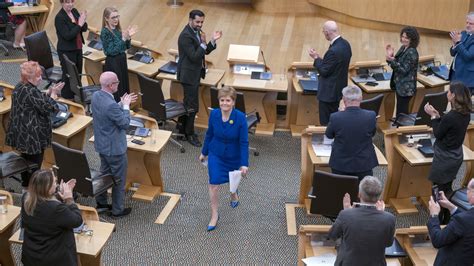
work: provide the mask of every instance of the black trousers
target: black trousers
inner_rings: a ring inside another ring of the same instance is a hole
[[[339,107],[339,102],[329,102],[319,101],[319,113],[320,123],[322,126],[326,126],[329,122],[329,120],[331,113],[337,112]]]
[[[30,178],[35,171],[41,168],[41,165],[43,161],[44,151],[43,151],[39,154],[29,154],[21,153],[21,157],[30,162],[32,162],[38,165],[38,168],[32,170],[32,172],[28,172],[28,171],[21,173],[22,183],[22,187],[28,187]]]
[[[119,81],[118,88],[116,93],[114,93],[114,98],[116,102],[120,102],[121,100],[120,98],[126,93],[130,93],[129,86],[128,68],[127,63],[127,59],[125,53],[121,53],[114,56],[107,56],[105,62],[104,71],[110,71],[114,72],[117,76]]]
[[[339,171],[331,168],[332,173],[342,175],[357,176],[359,180],[359,182],[366,176],[373,176],[373,170],[366,171],[362,172],[352,173]]]
[[[184,97],[183,102],[184,106],[188,112],[188,115],[184,115],[179,117],[178,121],[180,125],[179,127],[179,133],[184,134],[187,136],[194,134],[194,125],[196,113],[199,111],[199,83],[195,85],[182,83]]]
[[[397,94],[396,95],[396,117],[398,117],[400,113],[409,114],[409,103],[412,97],[413,96],[401,96]]]
[[[68,99],[72,99],[74,98],[74,94],[70,88],[69,79],[67,76],[67,70],[63,55],[66,55],[70,61],[72,61],[76,66],[79,74],[83,73],[82,72],[83,63],[82,54],[82,50],[65,51],[59,50],[58,51],[58,58],[59,56],[62,72],[62,80],[65,84],[62,90],[61,91],[61,96],[64,98]]]
[[[453,192],[452,187],[452,181],[444,184],[437,183],[433,183],[433,184],[438,186],[438,190],[441,191],[443,191],[445,195],[448,199],[450,198]],[[448,223],[450,219],[450,212],[448,209],[441,207],[441,209],[438,217],[440,222],[440,224],[448,224]]]

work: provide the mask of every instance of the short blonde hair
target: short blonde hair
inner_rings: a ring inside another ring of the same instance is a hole
[[[20,69],[21,75],[20,73],[21,83],[25,84],[29,82],[31,80],[36,77],[41,76],[42,72],[41,68],[37,62],[33,61],[28,61],[23,63],[20,65]]]
[[[223,97],[230,97],[234,102],[236,99],[236,95],[237,95],[236,91],[233,87],[225,86],[218,90],[218,94],[217,97],[219,99]]]

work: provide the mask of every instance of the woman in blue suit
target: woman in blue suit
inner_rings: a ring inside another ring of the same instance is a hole
[[[230,87],[224,87],[218,91],[218,96],[220,109],[214,109],[210,114],[208,126],[201,155],[198,157],[202,161],[208,160],[209,184],[209,192],[211,204],[211,219],[207,229],[209,231],[216,229],[218,218],[218,185],[224,184],[229,182],[229,172],[236,170],[242,171],[242,176],[246,176],[248,169],[248,134],[247,123],[245,114],[234,108],[236,96],[235,90]],[[231,193],[231,200],[230,205],[234,208],[238,206],[239,200],[237,193]]]

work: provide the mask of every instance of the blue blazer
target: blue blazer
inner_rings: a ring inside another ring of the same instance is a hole
[[[456,56],[454,61],[455,69],[456,70],[452,70],[453,64],[451,64],[450,75],[450,81],[460,81],[464,83],[467,87],[474,88],[474,33],[470,37],[464,30],[461,34],[461,39],[460,43],[455,46],[450,48],[450,52],[451,56]]]
[[[443,229],[440,228],[439,220],[438,217],[431,217],[427,224],[431,241],[434,247],[438,249],[438,252],[434,264],[435,266],[448,265],[473,265],[474,263],[474,213],[474,208],[467,211],[459,211],[459,209],[455,212],[447,226]]]
[[[230,127],[223,128],[221,109],[215,109],[211,111],[207,130],[202,151],[202,154],[206,156],[210,153],[216,156],[220,157],[220,159],[233,161],[240,160],[240,166],[248,166],[249,149],[248,142],[248,133],[247,122],[245,114],[235,108],[232,112],[229,119]]]
[[[352,56],[351,47],[348,41],[340,37],[329,47],[323,58],[324,59],[319,58],[315,60],[313,65],[319,74],[319,88],[317,97],[320,101],[327,102],[338,102],[342,97],[342,89],[347,86],[349,64]]]
[[[107,156],[121,155],[126,153],[127,149],[126,130],[129,126],[130,120],[129,110],[124,110],[120,104],[116,103],[112,95],[102,90],[100,90],[93,94],[91,107],[93,115],[94,143],[95,149],[99,154]]]
[[[351,173],[356,173],[368,171],[374,168],[378,163],[373,145],[372,138],[376,132],[376,114],[372,111],[362,109],[358,107],[347,107],[345,111],[336,112],[331,114],[325,134],[328,138],[334,139],[329,165],[331,168],[339,171]]]

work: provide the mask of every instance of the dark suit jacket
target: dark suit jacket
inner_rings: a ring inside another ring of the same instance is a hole
[[[75,204],[67,205],[58,201],[52,200],[39,202],[36,207],[33,216],[29,216],[22,207],[21,212],[22,225],[24,228],[24,239],[22,247],[22,261],[24,265],[77,265],[77,256],[75,240],[73,229],[80,226],[83,222],[80,210]]]
[[[438,253],[436,257],[434,265],[436,266],[449,265],[464,266],[462,265],[470,266],[474,265],[474,208],[463,212],[458,209],[452,217],[447,226],[443,229],[440,228],[438,216],[430,218],[427,224],[431,241],[434,247],[438,249]]]
[[[248,133],[247,122],[245,114],[235,109],[232,112],[229,118],[229,122],[233,121],[230,127],[223,127],[222,116],[220,109],[214,109],[210,114],[208,126],[208,130],[207,130],[202,151],[202,154],[207,156],[210,152],[223,160],[240,161],[240,166],[248,166],[248,153],[249,155],[248,146]]]
[[[55,26],[58,39],[57,46],[57,50],[68,51],[77,50],[76,39],[79,32],[83,44],[85,43],[83,37],[81,33],[87,31],[88,27],[87,22],[81,27],[75,23],[73,23],[62,7],[55,18]],[[76,20],[81,16],[77,9],[72,9],[72,13]]]
[[[91,106],[94,120],[93,126],[94,132],[94,144],[96,152],[103,155],[110,156],[121,155],[125,154],[127,150],[126,129],[128,129],[130,122],[130,114],[129,110],[124,110],[121,105],[116,102],[115,101],[112,95],[102,90],[93,93]]]
[[[404,97],[409,96],[413,96],[416,91],[418,60],[419,57],[416,48],[410,47],[406,49],[402,46],[395,55],[395,59],[387,62],[393,70],[393,72],[390,83],[391,90],[396,90],[397,94]]]
[[[467,86],[473,88],[474,86],[474,34],[469,37],[464,30],[461,34],[462,34],[460,43],[453,48],[452,46],[450,49],[450,53],[452,56],[456,56],[454,64],[455,68],[454,72],[452,71],[453,63],[451,66],[450,77],[451,81],[459,81],[463,82]]]
[[[200,45],[200,41],[198,40],[196,35],[193,29],[188,24],[184,28],[181,33],[178,39],[178,47],[179,59],[177,67],[177,79],[182,83],[189,84],[197,86],[200,82],[200,79],[205,77],[205,72],[203,68],[203,63],[205,60],[205,55],[213,51],[216,47],[210,41],[207,45],[207,50],[203,49]]]
[[[395,229],[395,218],[392,214],[372,208],[360,207],[342,210],[339,214],[335,222],[329,232],[329,238],[335,239],[342,238],[341,244],[337,252],[337,257],[335,265],[366,266],[386,265],[385,254],[385,247],[392,246]]]
[[[329,138],[334,139],[331,155],[329,162],[330,167],[339,171],[351,173],[356,173],[368,171],[378,165],[378,163],[373,145],[372,138],[376,132],[376,117],[375,112],[362,109],[358,107],[347,107],[345,111],[336,112],[331,114],[325,135]]]
[[[319,58],[314,61],[314,66],[319,74],[319,89],[317,97],[320,101],[329,102],[338,102],[342,97],[342,89],[347,86],[349,65],[352,54],[350,44],[346,40],[339,36],[329,48],[325,54],[323,59]]]

